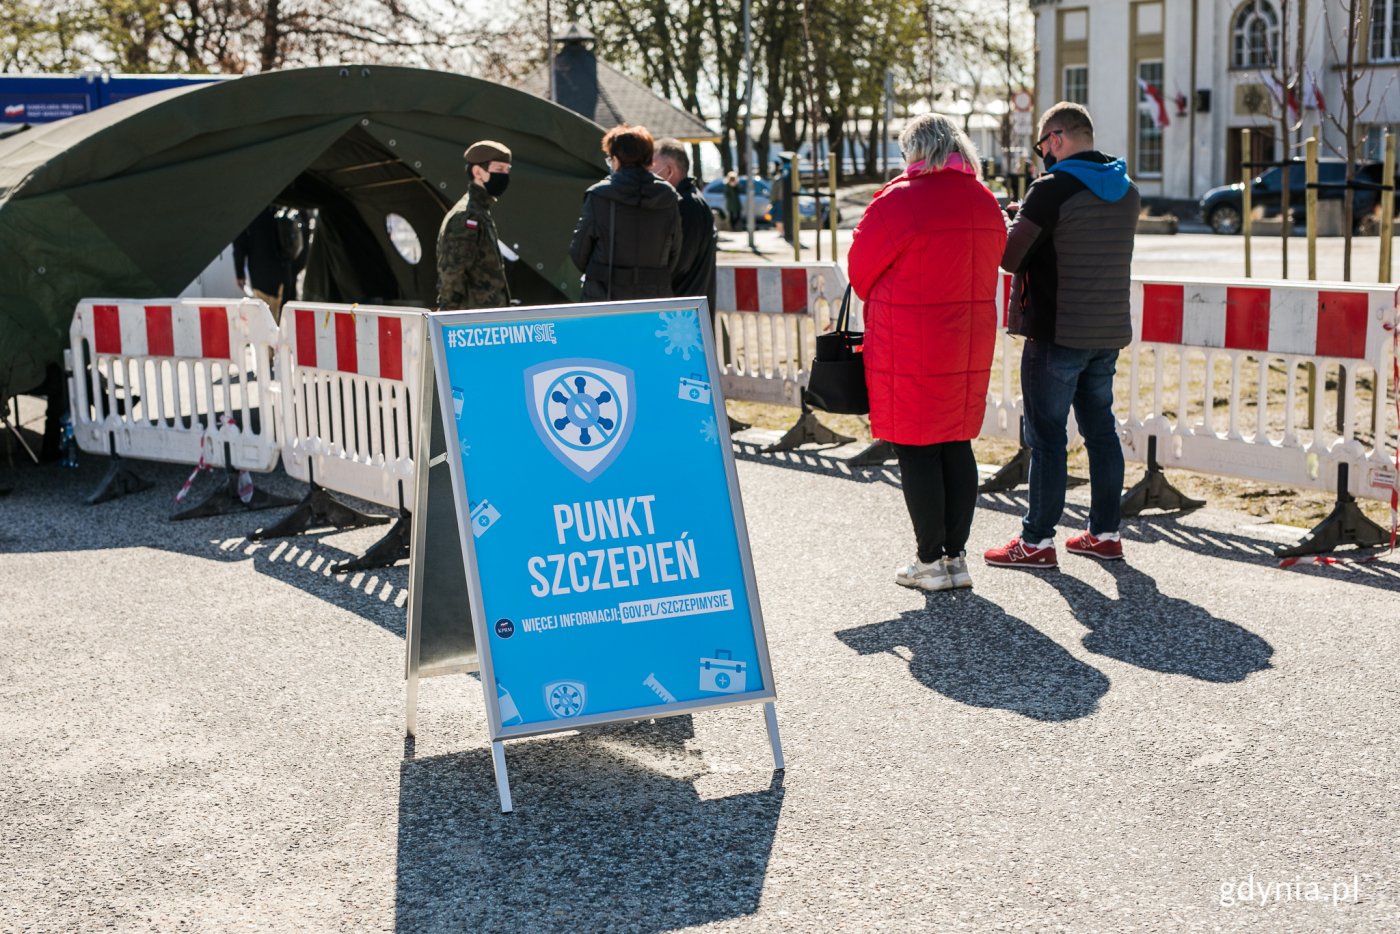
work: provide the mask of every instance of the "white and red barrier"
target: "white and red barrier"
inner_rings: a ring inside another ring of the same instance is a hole
[[[420,400],[415,397],[423,369],[423,309],[291,303],[283,310],[278,356],[283,463],[289,476],[396,509],[413,501],[417,467],[414,447]]]
[[[1393,455],[1396,433],[1393,414],[1384,403],[1392,366],[1389,360],[1395,317],[1395,292],[1389,285],[1133,278],[1131,293],[1133,341],[1119,359],[1119,373],[1128,377],[1115,396],[1126,458],[1145,463],[1152,437],[1159,465],[1335,493],[1339,466],[1346,464],[1350,494],[1389,501],[1395,481]],[[1002,334],[1000,358],[993,372],[982,436],[1016,439],[1022,412],[1019,384],[1021,338]],[[997,296],[999,321],[1005,327],[1011,276],[1003,273]],[[1362,378],[1370,381],[1369,399],[1357,391]],[[1077,438],[1071,415],[1070,441]],[[1366,440],[1357,437],[1364,421]]]
[[[1134,343],[1128,354],[1129,387],[1119,414],[1126,455],[1143,461],[1148,437],[1157,437],[1157,461],[1164,466],[1336,493],[1339,466],[1345,465],[1351,495],[1389,501],[1395,481],[1392,452],[1396,427],[1384,402],[1392,368],[1388,361],[1395,318],[1395,294],[1392,286],[1273,282],[1175,281],[1133,280]],[[1358,394],[1359,380],[1369,376],[1370,400]],[[1145,401],[1144,386],[1150,389],[1150,405]],[[1357,437],[1364,421],[1367,438]]]
[[[70,330],[72,373],[69,386],[75,439],[82,451],[152,460],[267,472],[275,466],[279,452],[269,395],[277,327],[266,304],[255,300],[132,300],[90,299],[78,303]]]
[[[722,265],[717,268],[715,324],[722,385],[727,398],[799,406],[815,349],[815,336],[833,328],[847,282],[843,270],[833,262],[751,265]]]

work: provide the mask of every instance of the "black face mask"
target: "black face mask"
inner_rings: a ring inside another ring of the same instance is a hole
[[[483,187],[492,197],[499,198],[507,190],[510,181],[510,177],[509,173],[491,172],[488,180],[484,183]]]
[[[1056,163],[1058,161],[1054,155],[1046,152],[1042,157],[1043,166],[1046,171],[1050,171]]]

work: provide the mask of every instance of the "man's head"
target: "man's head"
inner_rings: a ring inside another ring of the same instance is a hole
[[[1041,116],[1035,150],[1045,163],[1047,170],[1056,162],[1093,149],[1095,144],[1092,120],[1086,108],[1076,103],[1063,101],[1052,106]]]
[[[651,164],[654,155],[655,145],[653,137],[645,127],[621,124],[606,132],[602,141],[602,149],[614,171],[621,168],[635,166],[646,168]]]
[[[512,160],[512,154],[509,148],[500,143],[490,140],[482,140],[473,144],[465,150],[464,155],[473,183],[482,187],[495,197],[499,197],[508,186]]]
[[[656,142],[654,155],[650,168],[652,172],[674,187],[679,185],[689,174],[690,163],[683,144],[679,140],[672,138],[664,138]]]

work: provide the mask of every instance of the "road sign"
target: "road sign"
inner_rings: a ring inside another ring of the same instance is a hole
[[[663,716],[740,703],[764,703],[776,763],[782,767],[772,703],[775,696],[706,304],[696,299],[435,313],[428,318],[471,611],[503,811],[511,808],[501,740],[604,723]]]
[[[1012,112],[1011,129],[1013,135],[1020,137],[1028,137],[1032,131],[1032,114],[1028,111],[1017,110]]]
[[[1024,88],[1014,93],[1012,100],[1013,109],[1018,112],[1024,112],[1029,113],[1033,107],[1033,98],[1030,92]]]

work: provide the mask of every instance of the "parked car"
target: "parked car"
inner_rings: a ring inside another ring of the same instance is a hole
[[[705,200],[716,217],[716,222],[723,228],[740,229],[746,224],[745,208],[747,195],[746,180],[741,179],[739,183],[741,213],[731,226],[727,211],[723,178],[718,178],[705,185],[702,192]],[[771,196],[771,184],[768,180],[754,179],[756,226],[767,227],[773,225],[773,204]],[[816,224],[816,197],[802,194],[799,198],[799,209],[803,227],[810,229]],[[821,223],[823,227],[829,223],[831,206],[830,201],[824,198],[822,202]],[[841,216],[838,208],[836,216],[839,224]]]
[[[1243,212],[1243,183],[1237,183],[1211,189],[1200,199],[1200,219],[1219,234],[1233,234],[1241,232]],[[1281,209],[1282,167],[1273,167],[1252,179],[1251,199],[1253,207],[1262,207],[1265,216],[1276,216]],[[1296,217],[1302,217],[1307,194],[1305,160],[1295,158],[1289,171],[1290,209]],[[1372,213],[1379,203],[1379,191],[1358,188],[1354,193],[1353,216],[1356,222]],[[1346,162],[1339,159],[1318,159],[1318,179],[1321,184],[1345,182]],[[1356,180],[1378,183],[1383,170],[1380,163],[1369,162],[1358,165]],[[1318,200],[1343,199],[1345,188],[1319,188]]]
[[[725,180],[721,177],[713,180],[704,186],[702,194],[715,216],[717,223],[723,228],[731,226],[726,205]],[[754,179],[756,226],[763,227],[771,226],[773,222],[772,212],[771,185],[767,180]],[[734,219],[732,228],[737,229],[746,225],[747,179],[739,179],[740,216]]]

